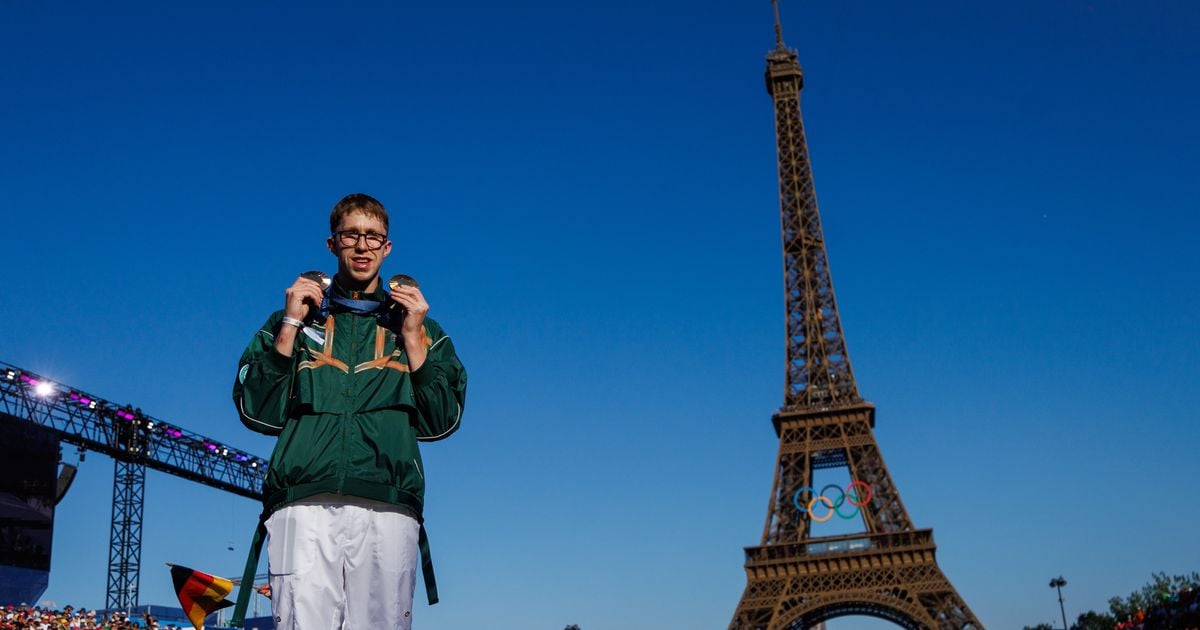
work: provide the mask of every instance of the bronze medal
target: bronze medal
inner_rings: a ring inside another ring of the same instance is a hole
[[[412,277],[405,274],[396,274],[391,277],[388,282],[389,287],[394,290],[402,286],[410,286],[415,288],[419,288],[418,282]]]

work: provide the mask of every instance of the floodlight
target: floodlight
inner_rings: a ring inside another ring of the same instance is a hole
[[[47,397],[54,393],[55,389],[54,385],[47,381],[40,381],[35,383],[35,394],[41,397]]]

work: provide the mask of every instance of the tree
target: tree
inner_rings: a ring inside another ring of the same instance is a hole
[[[1132,593],[1126,598],[1114,597],[1109,600],[1109,608],[1111,615],[1089,611],[1080,615],[1069,630],[1113,630],[1118,622],[1133,618],[1141,610],[1148,614],[1156,608],[1162,608],[1168,601],[1178,601],[1178,594],[1186,590],[1200,590],[1200,571],[1185,575],[1168,576],[1165,572],[1152,574],[1152,580],[1139,590]],[[1042,623],[1035,626],[1025,626],[1023,630],[1055,630],[1054,625],[1047,623]]]
[[[575,624],[572,624],[565,627],[564,630],[581,630],[579,625]]]
[[[1090,611],[1080,614],[1076,622],[1071,626],[1071,630],[1114,630],[1116,624],[1116,620],[1112,615],[1097,613],[1094,611]]]
[[[1133,592],[1126,598],[1114,597],[1109,600],[1110,611],[1116,620],[1123,620],[1131,617],[1139,610],[1146,610],[1158,604],[1164,597],[1187,588],[1195,589],[1200,588],[1200,573],[1194,572],[1188,575],[1169,576],[1165,573],[1156,573],[1152,575],[1152,581],[1138,591]]]

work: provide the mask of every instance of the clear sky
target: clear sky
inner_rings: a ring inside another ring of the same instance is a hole
[[[7,319],[0,359],[265,456],[274,443],[241,427],[229,398],[237,357],[299,271],[335,268],[324,245],[329,207],[346,192],[369,192],[391,209],[395,248],[383,271],[415,275],[471,374],[463,430],[424,450],[430,479],[427,515],[443,603],[414,611],[420,630],[561,628],[571,622],[590,630],[725,628],[745,585],[742,547],[760,542],[778,443],[769,420],[783,399],[783,303],[773,113],[761,73],[774,36],[769,1],[376,3],[60,3],[0,2],[0,195],[6,276],[0,306]],[[1050,578],[1063,574],[1068,617],[1138,588],[1154,573],[1200,570],[1197,440],[1200,393],[1196,236],[1200,229],[1199,4],[1190,1],[783,3],[784,34],[806,70],[803,108],[837,295],[859,390],[878,407],[877,440],[915,524],[934,528],[941,567],[988,628],[1014,628],[1058,618]],[[141,601],[172,604],[166,561],[238,575],[258,511],[255,503],[153,472],[147,477]],[[93,607],[104,604],[113,463],[93,452],[58,510],[49,600]],[[881,626],[850,617],[830,624],[836,630]]]

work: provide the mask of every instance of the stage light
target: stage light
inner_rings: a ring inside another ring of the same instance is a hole
[[[258,462],[256,461],[251,461],[250,466],[253,468],[257,468],[258,464]]]
[[[35,394],[41,397],[47,397],[54,393],[55,389],[54,385],[47,381],[41,381],[35,383]]]
[[[153,430],[155,423],[152,421],[147,421],[146,426],[147,430]]]
[[[8,380],[13,380],[16,378],[17,374],[16,370],[11,369],[7,369],[6,372],[6,376]]]
[[[221,454],[222,456],[226,456],[230,453],[229,452],[227,448],[222,448],[221,450]]]

